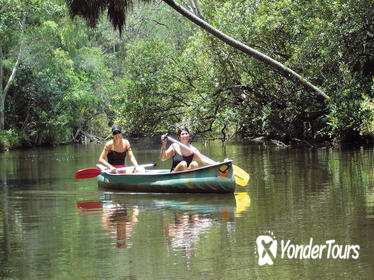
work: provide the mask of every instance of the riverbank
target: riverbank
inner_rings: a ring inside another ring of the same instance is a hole
[[[283,141],[265,136],[261,136],[246,138],[237,137],[233,139],[225,140],[228,141],[233,141],[242,143],[267,145],[272,146],[276,146],[280,148],[290,148],[303,147],[312,148],[329,147],[345,145],[352,147],[366,145],[374,145],[374,136],[359,136],[352,137],[328,139],[300,139],[294,138],[288,141]],[[54,146],[74,144],[103,143],[108,139],[98,136],[87,138],[86,137],[84,142],[68,141],[56,141],[44,143],[33,143],[28,136],[27,138],[24,133],[18,133],[12,129],[8,130],[0,130],[0,152],[5,152],[11,150],[45,146]],[[195,135],[193,141],[206,141],[206,139]],[[158,134],[157,136],[148,136],[151,138],[159,138]],[[132,138],[145,138],[143,137],[129,137]]]
[[[18,131],[14,129],[9,129],[7,130],[0,130],[0,152],[3,152],[11,150],[29,148],[36,147],[49,146],[70,145],[68,144],[100,143],[106,141],[109,137],[105,138],[101,136],[97,136],[80,130],[75,134],[74,139],[70,140],[66,138],[54,135],[46,138],[46,140],[41,140],[41,138],[34,135],[30,135],[23,131]]]
[[[347,139],[335,138],[334,139],[321,141],[312,139],[298,139],[296,138],[292,139],[287,143],[281,141],[276,139],[272,139],[267,137],[259,136],[261,137],[255,137],[251,139],[246,139],[245,142],[248,143],[268,145],[272,145],[277,146],[281,148],[307,147],[311,148],[329,147],[345,145],[349,145],[352,147],[366,145],[374,145],[374,137],[364,137]]]

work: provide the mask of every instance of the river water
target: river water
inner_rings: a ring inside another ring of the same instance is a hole
[[[76,170],[95,166],[103,145],[75,145],[12,151],[0,154],[0,279],[373,279],[374,268],[374,147],[301,149],[282,149],[272,146],[211,142],[206,144],[195,143],[202,153],[216,160],[229,157],[252,177],[246,187],[237,186],[235,195],[197,194],[132,194],[106,191],[98,188],[96,179],[74,180]],[[157,168],[170,168],[170,161],[163,162],[159,160],[160,145],[157,141],[131,139],[133,150],[139,163],[157,162]]]

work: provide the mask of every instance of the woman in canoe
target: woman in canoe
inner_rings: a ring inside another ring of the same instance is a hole
[[[143,167],[139,166],[132,152],[130,144],[128,140],[122,138],[122,131],[120,126],[114,125],[112,128],[113,140],[108,141],[105,145],[103,150],[99,158],[98,162],[103,165],[109,169],[111,173],[117,173],[117,168],[124,167],[125,165],[125,158],[127,154],[131,162],[134,166],[134,169],[127,171],[131,173],[139,172],[143,172],[145,171]],[[120,173],[125,173],[126,171],[123,172]]]
[[[171,171],[175,172],[187,170],[191,170],[197,168],[198,168],[198,163],[192,159],[196,159],[205,165],[209,165],[210,163],[201,158],[198,150],[189,144],[189,131],[186,126],[182,126],[178,128],[177,134],[179,141],[183,144],[191,148],[194,152],[191,151],[183,147],[176,143],[171,144],[168,149],[166,149],[167,139],[164,135],[161,138],[162,145],[161,152],[161,159],[162,161],[166,160],[172,156],[172,164]]]

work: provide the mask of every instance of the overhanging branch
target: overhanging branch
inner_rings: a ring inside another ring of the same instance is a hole
[[[268,56],[254,49],[253,49],[237,40],[223,33],[189,11],[172,0],[162,0],[167,4],[179,13],[217,38],[229,45],[247,54],[279,71],[282,75],[288,79],[298,83],[318,94],[320,96],[327,100],[331,98],[325,94],[322,90],[310,83],[309,81],[302,77],[291,69],[282,64]]]

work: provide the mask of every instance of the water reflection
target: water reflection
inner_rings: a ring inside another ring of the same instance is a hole
[[[133,235],[134,231],[134,226],[138,221],[137,217],[139,213],[138,205],[135,205],[130,207],[119,203],[114,202],[112,203],[104,203],[103,206],[102,220],[104,227],[108,232],[108,234],[116,240],[116,246],[119,248],[132,248],[132,243],[127,240]]]
[[[164,226],[164,234],[166,242],[165,243],[169,253],[172,249],[181,249],[184,251],[185,257],[190,258],[193,254],[194,248],[194,244],[199,240],[200,236],[212,226],[213,222],[212,218],[207,214],[180,212],[176,211],[174,214],[174,221],[167,221]]]
[[[214,223],[230,223],[234,224],[236,218],[242,217],[250,207],[250,198],[246,192],[225,195],[219,194],[133,194],[125,193],[105,192],[100,196],[100,200],[91,200],[77,201],[77,206],[83,215],[99,213],[103,227],[111,238],[115,240],[115,246],[119,248],[131,248],[133,244],[130,239],[136,232],[136,225],[147,223],[142,219],[148,212],[163,211],[165,218],[162,223],[163,233],[165,241],[165,246],[169,253],[172,250],[183,250],[186,257],[190,257],[193,255],[194,245],[199,239],[202,234],[209,230]]]
[[[8,187],[6,177],[7,179],[6,174],[3,178],[3,222],[4,242],[4,246],[5,256],[7,261],[9,260],[10,250],[11,250],[10,245],[10,240],[9,221],[9,215],[8,196]]]
[[[138,207],[137,205],[129,206],[125,204],[110,200],[102,201],[88,200],[83,201],[77,201],[77,206],[80,211],[84,214],[100,214],[103,227],[106,231],[107,235],[111,237],[116,240],[116,247],[121,248],[132,248],[132,243],[127,240],[133,235],[134,231],[134,226],[138,221],[137,217],[139,213]]]

